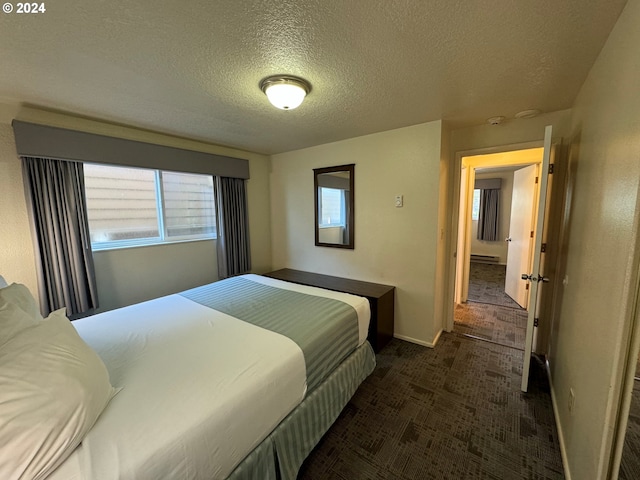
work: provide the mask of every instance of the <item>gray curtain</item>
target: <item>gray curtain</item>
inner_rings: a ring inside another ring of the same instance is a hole
[[[82,163],[41,158],[22,157],[23,177],[25,185],[25,193],[34,237],[41,310],[44,316],[57,309],[67,306],[67,314],[74,317],[98,307],[98,301],[85,198],[83,167]]]
[[[498,241],[498,226],[499,210],[499,194],[500,190],[496,189],[481,189],[480,204],[480,208],[477,233],[477,239],[489,241]]]
[[[238,178],[221,177],[215,176],[214,181],[214,193],[216,206],[217,228],[217,249],[218,277],[222,279],[236,275],[247,273],[251,268],[250,249],[245,180]]]
[[[342,242],[345,245],[349,245],[351,236],[350,228],[350,224],[349,220],[351,212],[350,211],[350,204],[351,206],[350,198],[351,192],[348,190],[343,190],[344,199],[345,205],[345,225]]]

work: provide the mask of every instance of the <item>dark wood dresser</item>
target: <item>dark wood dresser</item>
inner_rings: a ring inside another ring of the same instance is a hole
[[[269,277],[304,285],[324,288],[328,290],[343,292],[364,297],[369,300],[371,312],[368,340],[377,354],[393,337],[394,329],[394,303],[395,287],[391,286],[308,272],[290,269],[280,269],[262,275]]]

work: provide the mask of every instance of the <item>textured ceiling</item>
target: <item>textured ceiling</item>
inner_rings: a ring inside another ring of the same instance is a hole
[[[35,105],[263,153],[276,153],[439,119],[458,127],[484,123],[487,117],[503,115],[510,119],[519,111],[533,108],[548,112],[569,108],[627,0],[160,0],[141,2],[126,0],[62,0],[45,2],[45,14],[0,14],[0,101]],[[302,76],[312,84],[312,90],[302,106],[293,111],[280,111],[271,106],[257,85],[263,77],[280,73]]]

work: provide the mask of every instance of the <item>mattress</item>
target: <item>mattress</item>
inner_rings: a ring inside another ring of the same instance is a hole
[[[295,408],[261,444],[252,451],[234,471],[228,480],[296,480],[300,468],[306,458],[335,421],[360,385],[373,371],[376,364],[375,355],[370,344],[366,341],[350,355],[315,389],[307,395],[300,405]]]
[[[79,447],[50,477],[54,479],[174,479],[225,478],[272,433],[285,417],[301,403],[307,393],[308,372],[303,349],[291,338],[212,308],[189,298],[184,292],[76,321],[74,325],[82,337],[105,361],[114,386],[122,387]],[[245,281],[307,296],[323,297],[347,303],[354,312],[357,343],[362,344],[366,338],[369,312],[367,299],[251,275],[243,277]]]

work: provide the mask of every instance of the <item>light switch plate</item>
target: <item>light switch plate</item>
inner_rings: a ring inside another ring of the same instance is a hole
[[[402,207],[403,205],[403,196],[401,195],[396,195],[395,198],[395,206],[398,207]]]

